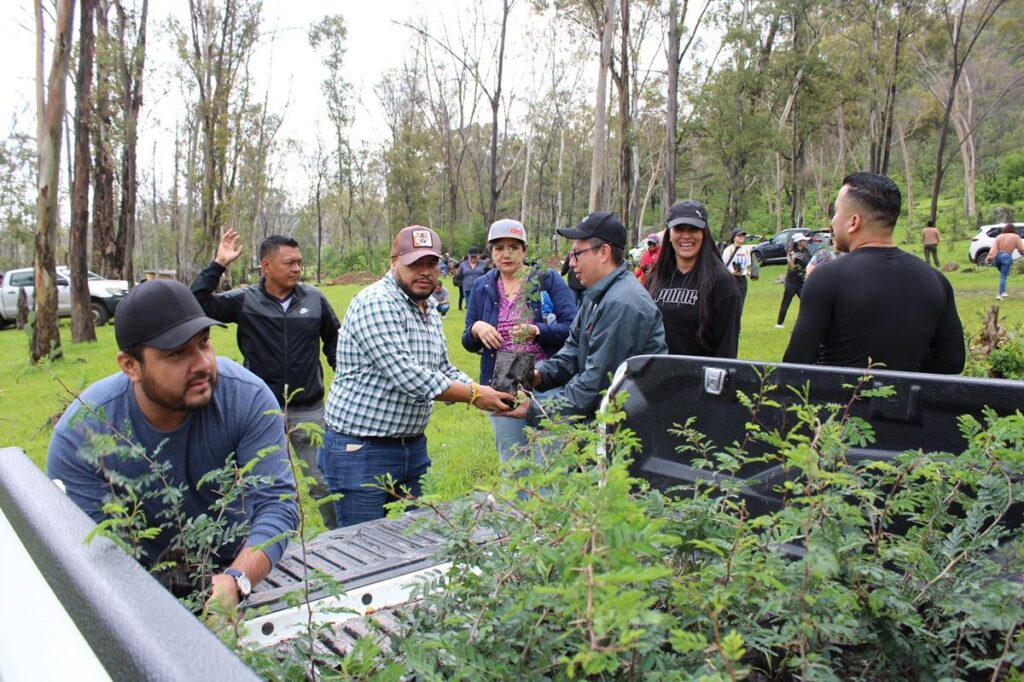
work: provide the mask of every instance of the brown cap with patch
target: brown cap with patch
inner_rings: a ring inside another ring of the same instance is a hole
[[[396,258],[404,265],[408,266],[426,256],[432,256],[441,257],[441,241],[437,234],[429,228],[417,225],[413,225],[402,229],[395,237],[392,244],[391,257]]]

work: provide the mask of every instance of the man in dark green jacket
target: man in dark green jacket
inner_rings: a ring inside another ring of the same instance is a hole
[[[575,227],[558,229],[559,235],[574,240],[569,257],[574,271],[586,290],[566,343],[555,356],[541,363],[535,371],[535,386],[543,392],[536,394],[540,401],[555,399],[561,413],[592,417],[600,403],[601,393],[610,386],[611,375],[623,361],[634,355],[667,353],[662,317],[650,297],[624,263],[624,251],[627,238],[626,228],[615,215],[607,212],[594,212]]]

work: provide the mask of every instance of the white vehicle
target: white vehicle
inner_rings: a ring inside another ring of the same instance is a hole
[[[971,261],[978,265],[984,265],[987,256],[994,242],[996,236],[1002,232],[1006,223],[983,225],[976,235],[971,239],[969,249],[968,256]],[[1024,223],[1018,222],[1013,223],[1018,234],[1024,237]],[[1015,259],[1021,256],[1018,252],[1013,252],[1013,258]]]
[[[90,306],[94,325],[101,326],[111,318],[119,301],[127,295],[129,288],[126,280],[110,280],[88,271],[88,284],[90,295]],[[0,327],[13,321],[17,318],[17,300],[19,289],[24,288],[31,308],[33,300],[35,277],[34,268],[22,268],[0,273]],[[71,309],[70,270],[64,266],[57,266],[58,314],[62,317],[71,317]]]

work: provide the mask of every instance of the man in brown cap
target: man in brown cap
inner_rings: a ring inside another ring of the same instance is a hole
[[[487,412],[506,412],[514,397],[475,382],[451,363],[436,304],[431,296],[440,277],[441,242],[437,234],[424,226],[402,228],[392,243],[390,272],[354,297],[340,327],[336,370],[325,408],[326,433],[317,459],[331,492],[344,494],[334,505],[339,528],[383,517],[389,494],[375,486],[379,478],[389,474],[398,488],[418,497],[422,477],[430,466],[425,431],[435,401],[465,402]]]

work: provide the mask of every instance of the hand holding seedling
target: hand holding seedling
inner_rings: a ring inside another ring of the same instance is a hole
[[[483,321],[476,321],[470,329],[472,335],[478,339],[487,348],[494,350],[499,349],[503,343],[503,339],[501,335],[493,325]]]

